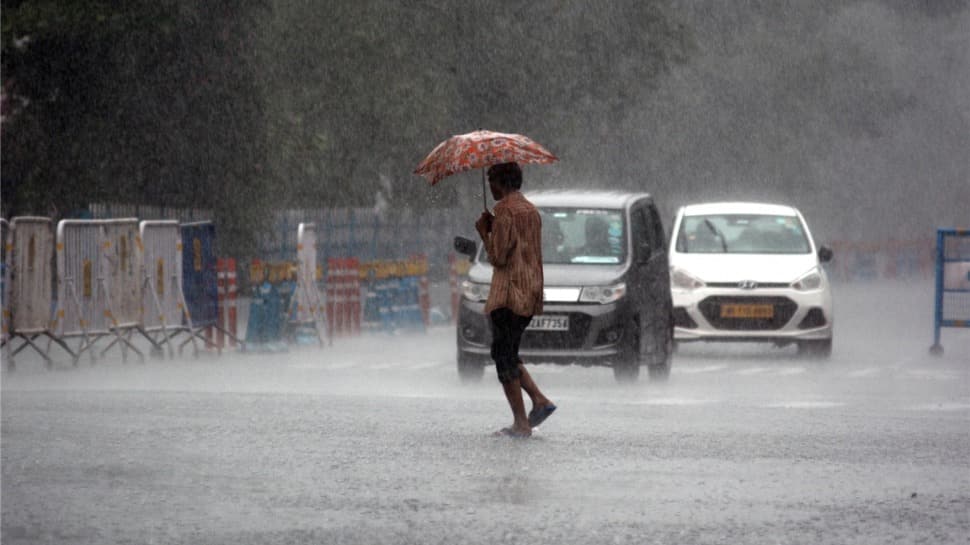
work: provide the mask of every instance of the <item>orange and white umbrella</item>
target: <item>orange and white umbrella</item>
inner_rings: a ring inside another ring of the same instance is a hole
[[[542,146],[526,136],[485,130],[480,130],[469,133],[453,136],[437,145],[413,172],[425,177],[432,186],[444,178],[453,174],[477,168],[484,168],[497,164],[511,162],[523,164],[546,164],[554,162],[559,159]]]

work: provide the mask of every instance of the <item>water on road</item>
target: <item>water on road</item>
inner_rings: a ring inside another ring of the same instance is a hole
[[[609,369],[531,365],[532,376],[560,408],[528,441],[491,437],[491,432],[511,422],[510,414],[491,371],[480,384],[461,385],[454,368],[454,329],[436,328],[423,335],[370,336],[337,340],[326,349],[300,347],[282,355],[251,354],[126,364],[113,360],[46,371],[41,362],[24,358],[16,372],[2,376],[2,543],[708,543],[966,543],[970,517],[970,331],[946,330],[942,358],[927,355],[932,333],[932,287],[924,284],[839,285],[836,291],[836,338],[832,359],[822,362],[797,358],[794,349],[754,345],[686,345],[677,353],[669,382],[616,385]]]

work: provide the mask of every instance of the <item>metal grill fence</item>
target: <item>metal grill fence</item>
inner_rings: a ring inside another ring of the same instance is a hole
[[[937,354],[943,351],[940,341],[942,327],[970,328],[970,230],[960,229],[938,229],[937,234],[936,282],[934,318],[934,342],[930,351]]]

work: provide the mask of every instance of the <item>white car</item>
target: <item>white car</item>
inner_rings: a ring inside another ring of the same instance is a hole
[[[675,219],[669,251],[675,341],[769,341],[781,346],[797,342],[799,354],[828,358],[831,351],[833,332],[833,311],[830,285],[822,264],[832,259],[832,251],[824,246],[817,248],[805,221],[798,209],[788,206],[758,203],[725,202],[696,204],[680,208]]]

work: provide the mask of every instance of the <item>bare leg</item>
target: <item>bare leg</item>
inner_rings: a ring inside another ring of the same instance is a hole
[[[520,381],[522,389],[526,391],[532,402],[533,408],[546,406],[551,403],[549,399],[545,397],[531,377],[524,365],[520,362],[518,366],[521,373]]]
[[[524,402],[521,391],[522,385],[519,378],[510,381],[502,383],[503,389],[513,414],[514,420],[512,428],[516,433],[524,435],[531,435],[531,430],[525,410]]]

